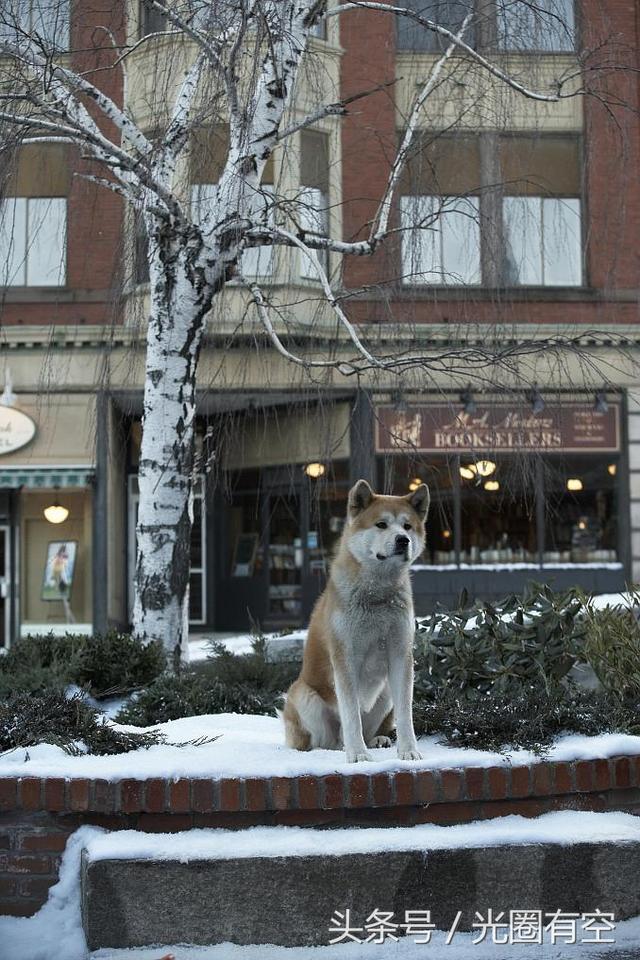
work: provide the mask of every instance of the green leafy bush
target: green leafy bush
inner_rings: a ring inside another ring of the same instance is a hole
[[[127,693],[148,684],[164,670],[166,660],[162,645],[155,643],[145,645],[127,634],[111,631],[103,635],[83,636],[73,634],[30,636],[17,640],[0,660],[0,698],[7,697],[16,692],[61,691],[71,684],[78,685],[97,697]]]
[[[589,602],[585,604],[585,623],[586,629],[583,655],[585,662],[590,665],[604,689],[624,700],[640,700],[640,627],[637,618],[640,607],[640,596],[636,588],[630,592],[633,603],[632,607],[595,609]]]
[[[503,696],[510,692],[519,693],[525,684],[546,691],[554,690],[580,658],[586,629],[583,613],[583,600],[574,589],[557,595],[546,585],[531,583],[522,596],[512,594],[496,604],[480,601],[470,606],[464,592],[457,610],[446,612],[436,612],[419,623],[415,639],[416,691],[419,695],[435,695],[444,689],[451,689],[460,697],[475,698],[489,692]]]
[[[99,711],[89,705],[80,693],[68,698],[61,692],[48,691],[41,694],[17,693],[0,703],[0,751],[16,748],[30,747],[42,742],[58,745],[71,754],[91,753],[100,755],[117,754],[165,742],[164,736],[157,731],[127,732],[117,730],[105,721]]]
[[[566,732],[594,735],[609,732],[640,734],[640,704],[624,704],[616,697],[606,692],[599,693],[560,687],[548,692],[523,685],[519,691],[512,689],[509,696],[505,698],[489,694],[472,699],[459,695],[450,689],[433,698],[417,697],[414,703],[414,721],[417,735],[436,734],[452,745],[499,752],[511,749],[527,749],[539,754],[544,753],[559,734]]]
[[[226,712],[249,714],[273,714],[282,701],[282,695],[299,672],[300,662],[289,660],[269,660],[264,639],[260,638],[254,641],[252,653],[241,655],[231,653],[219,644],[212,648],[213,656],[204,664],[186,668],[178,675],[164,674],[125,704],[117,716],[118,722],[142,726],[147,726],[183,717]]]

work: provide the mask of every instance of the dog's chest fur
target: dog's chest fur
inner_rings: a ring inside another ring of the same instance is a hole
[[[352,662],[357,680],[361,707],[365,710],[370,709],[387,681],[390,657],[402,656],[411,637],[413,621],[413,607],[409,582],[390,584],[363,578],[349,584],[336,583],[341,601],[331,620],[337,642],[344,646],[345,654]]]

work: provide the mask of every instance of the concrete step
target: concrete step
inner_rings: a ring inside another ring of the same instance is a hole
[[[620,920],[640,914],[640,841],[622,833],[591,842],[560,843],[553,840],[521,843],[516,824],[502,830],[496,846],[496,833],[475,831],[463,847],[451,847],[451,834],[441,843],[436,832],[471,828],[425,826],[382,830],[317,831],[292,828],[258,828],[238,832],[199,830],[159,837],[123,831],[91,841],[82,856],[82,913],[89,949],[184,943],[207,945],[229,941],[237,944],[326,945],[336,934],[329,929],[336,911],[351,910],[351,924],[361,927],[374,910],[392,911],[396,923],[403,923],[406,910],[428,910],[437,929],[449,930],[459,910],[463,912],[457,930],[471,930],[478,910],[485,918],[488,911],[532,910],[584,914],[598,909]],[[381,833],[390,849],[380,850]],[[503,821],[522,821],[511,816]],[[608,815],[584,814],[588,818]]]

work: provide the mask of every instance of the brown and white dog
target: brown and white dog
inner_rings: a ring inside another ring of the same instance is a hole
[[[406,497],[375,495],[366,481],[360,479],[349,492],[347,521],[333,562],[327,587],[317,602],[311,618],[300,677],[289,688],[283,713],[287,745],[300,750],[344,748],[348,763],[372,759],[366,748],[392,745],[387,735],[396,722],[398,756],[406,761],[420,759],[412,721],[414,615],[409,566],[423,551],[426,519],[430,498],[427,486],[423,484]]]

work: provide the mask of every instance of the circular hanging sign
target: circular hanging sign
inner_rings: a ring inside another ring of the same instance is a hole
[[[10,407],[0,405],[0,456],[16,451],[27,445],[34,438],[36,431],[36,424],[28,415]]]

